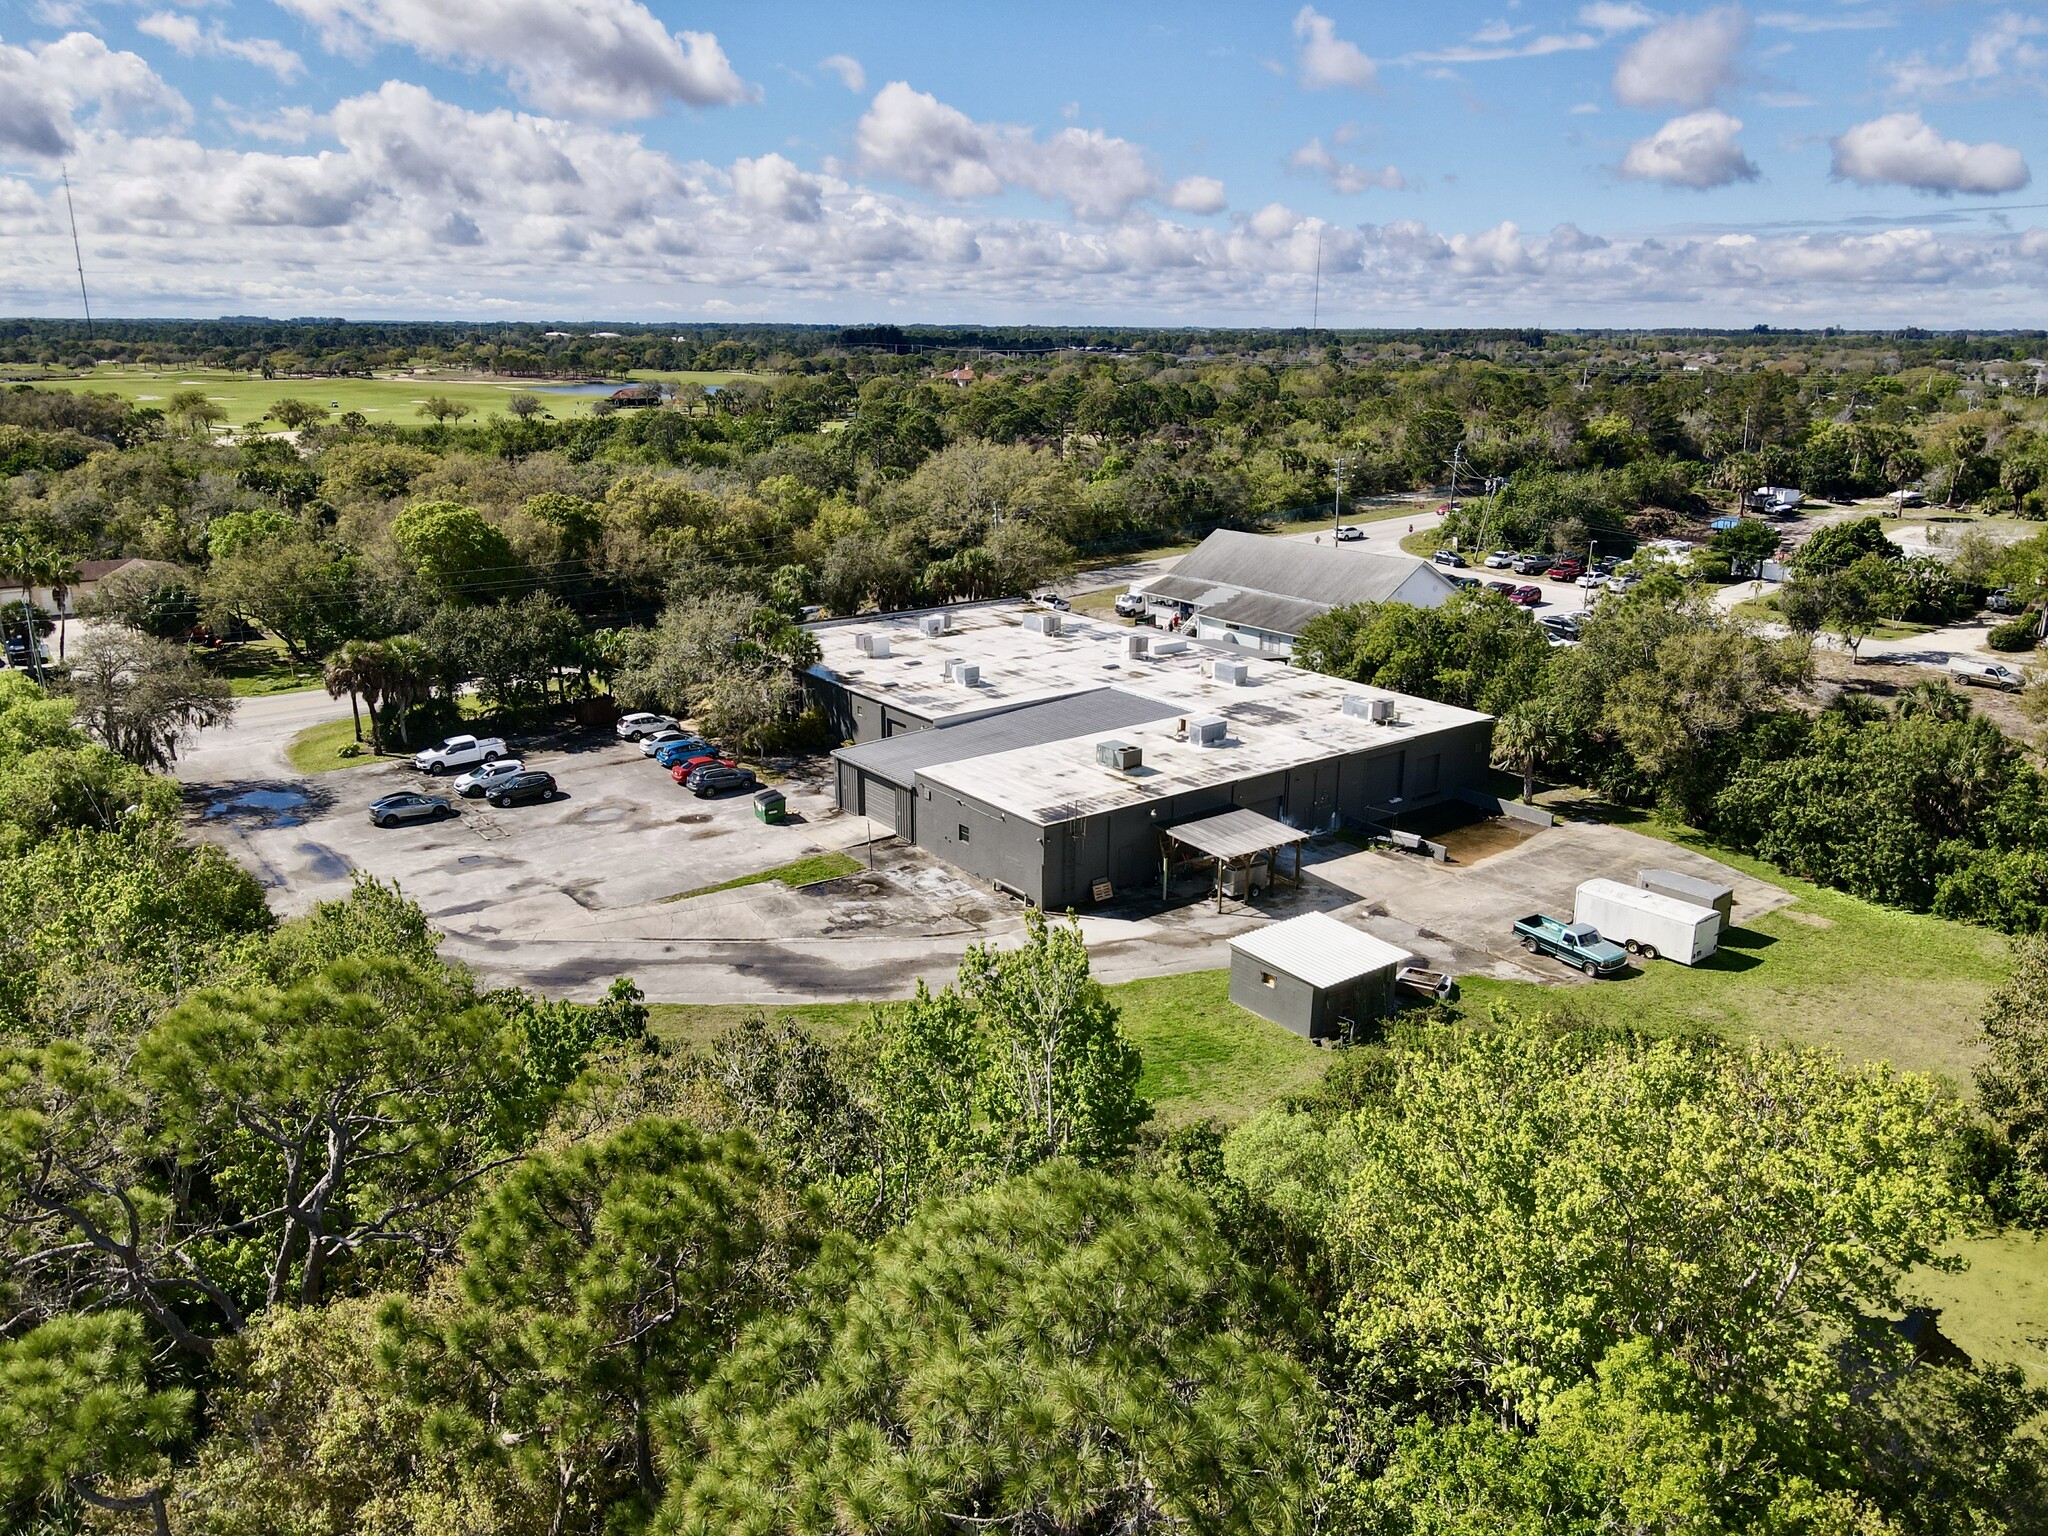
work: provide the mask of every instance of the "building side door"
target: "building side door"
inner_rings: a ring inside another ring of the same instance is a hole
[[[1427,753],[1417,755],[1412,776],[1411,794],[1416,797],[1434,794],[1439,788],[1441,753]]]

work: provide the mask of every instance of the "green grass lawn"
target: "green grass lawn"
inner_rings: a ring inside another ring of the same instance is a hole
[[[2026,1369],[2036,1385],[2048,1385],[2048,1238],[2021,1231],[2008,1231],[1966,1239],[1954,1245],[1953,1252],[1967,1260],[1969,1268],[1958,1275],[1923,1269],[1909,1276],[1908,1290],[1942,1310],[1940,1324],[1944,1333],[1980,1363],[2017,1363]]]
[[[231,647],[212,653],[208,658],[210,668],[228,681],[232,694],[237,697],[254,697],[324,686],[321,668],[300,664],[290,657],[280,641],[268,639]]]
[[[307,774],[368,765],[382,761],[390,761],[404,754],[389,754],[381,758],[370,753],[366,738],[357,753],[343,756],[344,749],[358,747],[353,719],[345,717],[339,720],[308,727],[295,735],[287,747],[287,759],[297,771]]]
[[[428,424],[417,413],[420,401],[439,395],[471,406],[474,420],[503,412],[513,394],[535,392],[556,418],[586,415],[589,397],[547,393],[548,381],[453,376],[445,378],[386,377],[337,379],[282,378],[266,380],[259,375],[227,370],[163,370],[129,366],[110,366],[55,378],[29,377],[37,387],[114,393],[140,405],[164,406],[174,392],[199,387],[226,410],[228,426],[240,427],[259,420],[280,399],[297,398],[342,411],[359,411],[371,420],[416,426]],[[631,377],[703,384],[724,384],[752,376],[739,373],[673,373],[637,371]]]
[[[1775,593],[1764,597],[1744,599],[1730,609],[1733,615],[1758,623],[1783,623],[1779,598]],[[1870,630],[1869,637],[1884,640],[1912,638],[1933,632],[1936,626],[1895,620],[1879,620]]]
[[[749,886],[774,880],[794,889],[854,873],[863,868],[862,861],[842,852],[833,851],[814,855],[761,871],[663,898],[664,902],[675,902],[721,891]]]
[[[1123,1032],[1139,1048],[1145,1064],[1140,1089],[1153,1102],[1161,1123],[1177,1124],[1212,1116],[1229,1121],[1240,1120],[1289,1094],[1306,1091],[1320,1078],[1331,1057],[1278,1025],[1244,1011],[1228,1000],[1228,971],[1217,970],[1123,983],[1106,988],[1121,1010]],[[654,1032],[670,1044],[700,1047],[753,1013],[796,1016],[824,1036],[837,1037],[868,1017],[874,1003],[859,1002],[789,1006],[653,1004],[649,1007]]]
[[[1568,989],[1474,976],[1460,980],[1461,1006],[1482,1013],[1495,1002],[1523,1012],[1546,1012],[1567,1003],[1595,1020],[1673,1034],[1707,1032],[1828,1047],[1857,1060],[1889,1059],[1903,1068],[1944,1072],[1968,1092],[1979,1015],[1990,990],[2005,976],[2010,949],[2002,936],[1985,929],[1891,909],[1785,876],[1773,868],[1652,819],[1629,819],[1634,829],[1694,849],[1795,894],[1792,905],[1750,921],[1730,935],[1712,961],[1690,969],[1667,961],[1640,963],[1618,978]],[[1539,802],[1564,810],[1547,795]]]

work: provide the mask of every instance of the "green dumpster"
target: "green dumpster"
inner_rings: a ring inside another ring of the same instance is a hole
[[[760,821],[770,824],[782,824],[786,818],[786,799],[781,791],[774,789],[763,789],[754,795],[755,814]]]

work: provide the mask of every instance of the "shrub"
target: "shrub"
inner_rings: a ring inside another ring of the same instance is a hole
[[[2021,652],[2033,650],[2038,640],[2039,614],[2026,612],[1991,628],[1987,636],[1987,643],[1991,649],[2002,652]]]

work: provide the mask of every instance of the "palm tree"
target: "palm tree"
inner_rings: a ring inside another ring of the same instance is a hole
[[[1492,745],[1492,761],[1495,766],[1521,771],[1523,779],[1522,802],[1533,803],[1534,777],[1537,766],[1555,748],[1555,734],[1548,714],[1526,701],[1509,709],[1497,720]]]
[[[416,635],[400,635],[381,643],[383,697],[390,711],[401,747],[409,745],[405,726],[406,716],[430,695],[437,675],[433,653]]]
[[[68,620],[66,616],[69,594],[78,579],[78,563],[73,557],[54,553],[47,579],[58,615],[59,662],[62,666],[66,660],[66,645],[68,638]]]
[[[386,690],[385,656],[383,646],[371,641],[351,640],[336,650],[326,661],[323,680],[330,696],[338,698],[345,691],[350,697],[357,742],[362,740],[362,715],[358,705],[358,697],[368,704],[371,730],[370,746],[373,753],[382,755],[382,750],[378,705]]]
[[[52,585],[65,570],[67,563],[46,544],[31,535],[15,533],[0,543],[0,569],[22,589],[21,617],[26,632],[28,655],[38,683],[42,681],[42,651],[35,627],[34,587]]]

